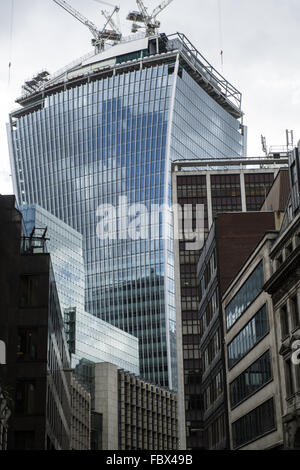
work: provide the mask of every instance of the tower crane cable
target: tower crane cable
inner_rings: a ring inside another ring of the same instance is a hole
[[[219,37],[220,51],[220,55],[222,72],[223,74],[224,57],[223,44],[223,40],[222,21],[222,13],[221,0],[217,0],[218,6],[218,14],[219,32]]]
[[[8,74],[8,87],[10,86],[11,76],[12,56],[12,51],[13,37],[13,33],[14,13],[14,0],[11,0],[11,6],[10,25],[9,45],[9,55]]]

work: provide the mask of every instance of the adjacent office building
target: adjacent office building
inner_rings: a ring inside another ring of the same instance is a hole
[[[102,418],[102,435],[100,440],[103,450],[178,450],[177,422],[177,395],[170,391],[144,381],[134,375],[119,369],[115,365],[107,363],[94,364],[94,392],[95,400],[94,404],[95,410]]]
[[[230,443],[232,449],[280,449],[297,448],[297,395],[299,388],[297,377],[297,367],[291,360],[294,335],[299,329],[296,268],[294,255],[297,248],[297,228],[297,219],[290,223],[295,212],[290,210],[288,202],[290,187],[289,172],[283,169],[277,176],[262,207],[262,216],[275,215],[276,230],[267,232],[228,287],[223,297],[223,305],[225,340],[225,355],[228,397],[228,412],[230,428]],[[287,269],[279,273],[283,261]]]
[[[7,345],[6,365],[1,364],[0,377],[5,388],[12,390],[11,397],[14,404],[8,430],[8,449],[35,450],[70,449],[71,435],[71,395],[69,374],[70,366],[70,358],[50,256],[45,249],[46,239],[34,232],[27,238],[21,213],[17,210],[15,196],[0,196],[0,215],[1,223],[0,246],[2,261],[0,268],[0,282],[2,294],[0,300],[0,336]]]
[[[229,444],[227,398],[226,381],[227,377],[225,363],[223,340],[225,333],[223,326],[222,303],[222,295],[243,264],[264,235],[265,231],[275,229],[274,212],[263,213],[259,212],[220,214],[216,217],[200,256],[197,273],[200,299],[198,309],[200,328],[199,352],[201,367],[201,375],[200,398],[203,402],[203,444],[206,449],[229,449]],[[183,354],[188,358],[189,351],[194,349],[193,345],[185,344]]]
[[[251,255],[231,284],[223,297],[225,336],[228,406],[231,449],[261,450],[278,448],[282,447],[281,395],[278,368],[279,357],[276,339],[271,297],[263,290],[264,282],[269,278],[271,271],[269,252],[277,236],[277,231],[265,234],[263,239]],[[262,213],[263,217],[269,213]]]
[[[195,161],[174,161],[172,168],[173,202],[181,205],[192,204],[193,208],[192,227],[196,231],[196,204],[204,205],[204,238],[206,238],[216,215],[225,212],[240,212],[259,211],[276,177],[288,163],[287,153],[271,155],[267,158],[227,159],[218,160],[206,159]],[[201,399],[201,387],[202,377],[199,346],[201,341],[199,308],[200,302],[200,294],[197,277],[197,267],[201,250],[197,249],[189,250],[186,243],[191,241],[188,236],[182,241],[174,240],[176,301],[177,309],[177,328],[178,344],[182,344],[186,357],[178,357],[179,370],[178,375],[178,383],[179,397],[184,396],[185,404],[179,399],[178,405],[179,421],[179,433],[182,441],[186,432],[187,440],[186,444],[188,449],[200,449],[206,446],[203,437],[203,403]],[[216,439],[212,447],[219,446]],[[213,307],[216,308],[216,300]]]
[[[150,219],[148,234],[130,238],[125,227],[130,214],[129,205],[138,204],[143,215],[154,204],[171,204],[171,161],[207,157],[218,159],[226,157],[239,158],[245,155],[244,127],[241,123],[241,93],[215,70],[183,34],[160,35],[127,41],[79,60],[47,80],[42,73],[40,83],[37,77],[34,86],[18,99],[19,109],[11,113],[8,129],[14,188],[19,204],[37,203],[82,234],[86,281],[85,309],[95,316],[139,338],[140,372],[144,378],[171,389],[177,389],[176,325],[174,273],[174,253],[172,235],[172,221],[162,213],[156,220]],[[106,203],[117,208],[117,221],[111,221],[110,230],[101,238],[97,229]]]

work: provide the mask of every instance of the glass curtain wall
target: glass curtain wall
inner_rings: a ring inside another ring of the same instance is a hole
[[[139,338],[141,376],[160,385],[176,389],[176,339],[172,221],[168,222],[162,215],[150,225],[147,239],[121,238],[116,230],[116,238],[100,239],[97,235],[97,208],[104,203],[118,208],[119,196],[127,197],[128,206],[134,203],[144,204],[149,212],[152,204],[171,204],[171,161],[175,159],[208,157],[219,158],[223,156],[240,157],[243,153],[241,136],[239,132],[240,123],[211,98],[186,72],[177,62],[140,69],[93,81],[46,97],[43,109],[26,114],[18,119],[17,126],[12,133],[12,142],[17,178],[17,190],[20,203],[37,203],[83,234],[86,281],[85,307],[87,311]],[[161,239],[165,226],[166,240]],[[118,221],[124,219],[117,210]]]

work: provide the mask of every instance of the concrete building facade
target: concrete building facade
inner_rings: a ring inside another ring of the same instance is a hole
[[[71,400],[72,412],[71,435],[71,450],[91,450],[91,398],[90,394],[76,378],[72,372],[71,379],[71,393],[72,395]]]
[[[134,375],[119,369],[112,364],[102,363],[94,365],[95,374],[94,383],[95,391],[94,395],[95,399],[94,410],[102,416],[102,450],[178,450],[177,421],[177,395],[170,391],[144,381]]]

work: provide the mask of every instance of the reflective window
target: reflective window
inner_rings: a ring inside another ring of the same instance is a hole
[[[263,262],[261,261],[256,268],[248,278],[238,292],[227,306],[225,310],[227,331],[233,325],[259,293],[264,282]]]
[[[228,365],[229,369],[233,367],[242,357],[244,357],[251,348],[269,331],[268,317],[267,312],[266,305],[264,305],[249,322],[231,342],[228,346]]]
[[[272,379],[272,372],[271,367],[270,354],[269,350],[264,354],[241,374],[230,384],[230,393],[231,407],[235,406],[258,390]]]
[[[233,447],[236,448],[253,440],[276,428],[275,423],[275,414],[273,398],[272,398],[256,408],[232,424],[233,440]]]

